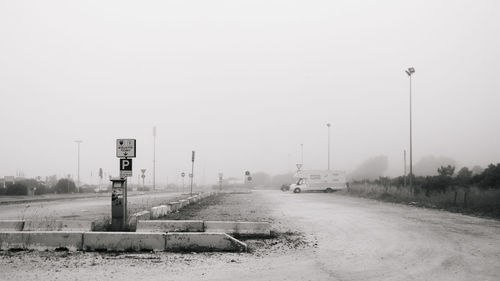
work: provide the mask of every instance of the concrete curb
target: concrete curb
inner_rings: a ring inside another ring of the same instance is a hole
[[[46,250],[54,250],[60,248],[66,248],[71,251],[82,250],[83,232],[66,232],[42,231],[30,232],[20,231],[18,232],[0,232],[0,248],[5,250],[10,249],[23,249]]]
[[[208,233],[205,232],[201,233],[166,233],[166,251],[195,251],[199,252],[204,251],[216,251],[239,252],[247,252],[247,245],[244,243],[224,233]]]
[[[29,220],[24,222],[23,231],[91,231],[94,226],[94,222],[90,221],[78,220],[52,220],[54,221],[47,220],[35,221]]]
[[[94,228],[94,224],[96,224],[92,221],[76,220],[62,220],[64,221],[59,221],[61,224],[61,230],[64,231],[92,231]]]
[[[21,231],[23,230],[25,221],[23,220],[0,220],[0,231]]]
[[[175,251],[179,252],[190,251],[215,251],[238,252],[246,252],[248,248],[246,244],[224,233],[186,232],[173,233],[117,232],[73,232],[35,231],[31,232],[17,231],[9,231],[7,232],[0,232],[0,249],[6,250],[15,249],[54,250],[60,248],[65,248],[71,251],[81,250],[90,251]]]
[[[85,232],[83,235],[83,250],[90,251],[165,251],[165,234],[159,233],[124,232]]]
[[[204,222],[200,220],[151,220],[147,221],[139,220],[137,226],[137,231],[148,232],[204,232]]]
[[[265,236],[267,237],[271,235],[271,227],[270,223],[266,222],[246,222],[224,221],[205,221],[204,224],[205,231],[210,232],[222,232],[235,235],[246,236]]]
[[[31,220],[27,220],[24,224],[23,231],[58,231],[62,229],[62,223],[61,221],[53,220],[41,220],[37,221]]]

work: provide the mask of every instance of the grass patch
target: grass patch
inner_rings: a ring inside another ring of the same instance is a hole
[[[341,194],[374,199],[387,202],[406,204],[423,207],[446,210],[448,211],[492,218],[500,219],[500,190],[494,189],[488,189],[486,190],[473,187],[467,190],[463,189],[454,190],[450,189],[441,193],[434,193],[427,196],[425,193],[417,188],[416,194],[411,194],[407,188],[392,186],[383,186],[371,184],[353,184],[348,190],[340,191]]]

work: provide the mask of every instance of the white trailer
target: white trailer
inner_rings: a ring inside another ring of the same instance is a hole
[[[346,175],[345,171],[333,170],[305,170],[303,171],[299,171],[294,175],[294,179],[296,179],[296,183],[290,185],[287,189],[299,194],[302,191],[321,190],[327,192],[333,192],[334,190],[345,189],[347,188],[346,181]]]

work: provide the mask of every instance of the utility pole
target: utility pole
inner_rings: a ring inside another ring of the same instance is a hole
[[[80,184],[80,145],[82,142],[82,140],[76,140],[75,142],[77,143],[78,149],[78,164],[77,181],[77,192],[79,192]]]
[[[406,150],[404,150],[404,187],[406,187],[406,180],[407,182],[406,175]]]
[[[409,99],[410,127],[410,163],[409,182],[410,190],[413,194],[414,191],[413,188],[413,184],[412,157],[412,76],[415,72],[415,68],[411,67],[404,71],[406,72],[406,73],[409,77]]]
[[[330,170],[330,130],[331,124],[329,123],[326,124],[328,128],[328,170]]]
[[[156,136],[156,126],[154,126],[153,129],[153,192],[155,189],[155,152]]]
[[[303,164],[304,163],[303,158],[303,144],[299,144],[301,145],[301,164]]]

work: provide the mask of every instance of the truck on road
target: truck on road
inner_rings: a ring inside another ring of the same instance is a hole
[[[294,179],[297,179],[296,183],[285,186],[281,187],[282,191],[292,190],[295,193],[299,193],[303,191],[317,191],[319,190],[327,192],[332,192],[336,190],[345,189],[347,188],[346,177],[345,171],[333,170],[298,170],[294,176]]]

